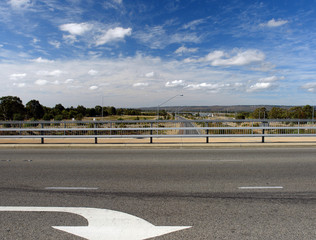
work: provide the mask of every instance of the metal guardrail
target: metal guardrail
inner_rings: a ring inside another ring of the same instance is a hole
[[[43,144],[45,138],[94,138],[97,144],[99,138],[149,138],[151,144],[154,138],[187,137],[205,137],[208,144],[210,137],[262,137],[262,143],[265,137],[288,137],[293,136],[297,137],[308,136],[316,136],[316,121],[309,119],[279,119],[275,120],[267,119],[243,120],[184,120],[183,118],[179,120],[151,121],[146,120],[124,121],[10,121],[0,122],[0,138],[40,138]]]

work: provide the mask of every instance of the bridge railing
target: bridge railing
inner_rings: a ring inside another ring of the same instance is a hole
[[[309,119],[264,119],[242,120],[182,120],[161,120],[157,121],[147,120],[123,121],[6,121],[0,122],[0,138],[41,138],[44,144],[44,138],[94,138],[96,144],[98,138],[149,138],[152,144],[153,138],[188,137],[205,137],[208,143],[210,137],[262,137],[262,142],[264,142],[264,137],[280,137],[293,136],[297,137],[308,136],[316,136],[316,121]]]

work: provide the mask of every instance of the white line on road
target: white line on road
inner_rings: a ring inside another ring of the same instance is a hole
[[[91,187],[45,187],[45,190],[96,190],[99,188]]]
[[[283,186],[247,186],[245,187],[238,187],[238,189],[246,190],[261,189],[283,189]]]

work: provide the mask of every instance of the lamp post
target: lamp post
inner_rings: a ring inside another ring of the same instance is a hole
[[[178,95],[180,94],[178,94],[174,96],[165,101],[157,106],[157,122],[159,119],[159,107],[165,104],[171,100],[179,96],[183,96],[183,94]]]
[[[104,96],[102,96],[102,104],[101,109],[102,115],[101,113],[101,118],[103,121],[103,106],[104,104],[103,100]]]

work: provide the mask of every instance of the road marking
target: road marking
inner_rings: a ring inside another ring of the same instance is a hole
[[[45,187],[45,190],[96,190],[99,188],[93,187]]]
[[[238,189],[243,189],[243,190],[247,189],[245,190],[251,189],[249,190],[258,189],[283,189],[283,186],[248,186],[244,187],[238,187]]]
[[[243,160],[218,160],[221,162],[243,162]]]
[[[243,162],[243,160],[224,160],[226,159],[220,160],[215,160],[209,159],[211,160],[206,160],[200,159],[202,160],[192,160],[195,162],[206,162],[219,163],[224,162],[222,163],[228,162],[226,163],[233,162]]]
[[[90,240],[141,240],[151,238],[186,229],[192,226],[155,226],[141,218],[125,213],[106,209],[90,208],[54,207],[28,207],[0,206],[0,211],[44,212],[65,212],[80,215],[88,220],[88,226],[51,226],[54,228]]]

